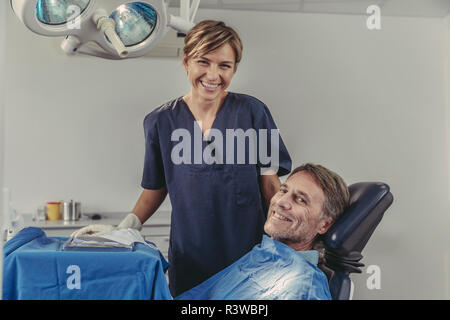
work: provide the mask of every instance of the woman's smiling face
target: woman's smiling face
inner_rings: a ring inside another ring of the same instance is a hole
[[[218,101],[224,96],[226,90],[230,84],[231,80],[234,75],[236,69],[235,54],[231,46],[227,43],[215,50],[204,55],[192,58],[184,62],[184,66],[187,72],[189,81],[191,85],[191,92],[193,97],[209,102]]]

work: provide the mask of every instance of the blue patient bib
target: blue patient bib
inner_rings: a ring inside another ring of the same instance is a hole
[[[316,265],[318,261],[318,252],[314,250],[310,251],[296,251],[284,244],[263,235],[263,241],[254,247],[250,252],[228,267],[194,288],[178,296],[175,300],[189,300],[196,299],[205,300],[209,299],[216,300],[331,300],[331,297],[326,276]]]

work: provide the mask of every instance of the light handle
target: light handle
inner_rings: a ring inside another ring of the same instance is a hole
[[[93,16],[93,20],[97,26],[97,29],[100,29],[107,37],[116,51],[118,55],[122,58],[128,57],[128,52],[120,38],[117,34],[115,30],[115,21],[107,16],[106,11],[100,8]]]

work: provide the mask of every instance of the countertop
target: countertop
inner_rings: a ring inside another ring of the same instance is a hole
[[[43,229],[77,229],[92,224],[117,225],[124,219],[128,212],[110,212],[106,213],[99,213],[103,218],[95,220],[90,218],[94,213],[90,213],[82,214],[82,217],[77,221],[51,220],[34,221],[31,215],[23,215],[24,221],[24,225],[28,227],[37,227]],[[144,223],[143,227],[162,226],[170,226],[170,217],[171,211],[167,210],[158,210]]]

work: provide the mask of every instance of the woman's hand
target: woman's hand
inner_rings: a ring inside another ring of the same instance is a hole
[[[97,236],[105,234],[112,231],[116,229],[113,225],[105,225],[96,224],[92,225],[89,225],[78,230],[72,233],[70,237],[73,238],[77,238],[81,236],[90,235],[88,236],[95,235]]]

